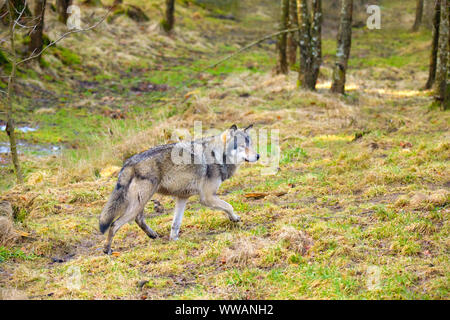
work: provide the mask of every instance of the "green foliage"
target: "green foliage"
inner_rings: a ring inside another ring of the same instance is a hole
[[[0,247],[0,263],[5,262],[12,259],[28,260],[32,260],[36,258],[34,255],[29,255],[25,254],[22,250],[18,249],[12,249],[1,246]]]

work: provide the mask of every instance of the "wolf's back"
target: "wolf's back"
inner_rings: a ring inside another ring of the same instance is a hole
[[[127,201],[126,197],[129,185],[134,175],[134,168],[131,166],[125,166],[121,171],[119,175],[118,181],[105,206],[100,215],[99,222],[99,228],[102,234],[109,228],[113,221],[124,213],[126,206]]]

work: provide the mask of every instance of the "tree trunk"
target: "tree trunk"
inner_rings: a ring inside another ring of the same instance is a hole
[[[11,66],[12,66],[10,76],[9,76],[5,102],[6,108],[7,120],[6,131],[9,138],[12,161],[14,166],[17,179],[19,183],[23,183],[23,177],[21,167],[19,162],[18,155],[15,133],[14,122],[13,118],[12,97],[14,93],[14,84],[16,73],[17,61],[17,57],[15,49],[14,30],[14,11],[11,0],[7,0],[7,8],[9,16],[9,27],[11,51],[12,51]]]
[[[299,57],[300,63],[300,67],[298,81],[298,85],[304,88],[308,88],[307,84],[309,83],[310,71],[311,62],[310,49],[310,27],[307,0],[297,0],[297,8],[299,28],[299,45],[300,53]]]
[[[298,85],[303,88],[311,90],[315,90],[318,75],[321,62],[321,25],[322,21],[321,0],[312,0],[312,22],[310,21],[310,17],[307,0],[297,0],[297,6],[299,29],[300,67],[298,81]]]
[[[67,23],[68,15],[67,8],[72,4],[72,0],[57,0],[57,4],[58,20],[63,23],[65,24]]]
[[[85,0],[82,2],[84,5],[95,6],[102,6],[102,4],[101,0]]]
[[[43,47],[43,38],[44,18],[45,14],[46,0],[36,0],[34,16],[37,18],[36,25],[34,29],[31,33],[30,38],[31,38],[29,46],[29,51],[30,55],[37,53],[41,51]]]
[[[427,82],[424,89],[431,89],[434,83],[436,75],[436,69],[437,57],[439,38],[440,16],[440,0],[435,0],[435,6],[433,16],[432,39],[432,43],[430,61],[429,70],[429,74]]]
[[[31,12],[28,5],[25,0],[12,0],[10,1],[11,7],[15,7],[14,8],[12,13],[13,19],[16,19],[22,11],[23,10],[22,18],[23,17],[32,17]],[[0,1],[1,4],[2,2],[2,6],[0,10],[0,18],[5,26],[9,25],[9,17],[8,8],[5,1]]]
[[[353,0],[342,0],[341,5],[341,13],[340,24],[338,32],[337,41],[337,45],[336,60],[333,72],[332,81],[331,91],[335,93],[339,93],[344,94],[345,90],[346,74],[350,52],[351,47],[352,23]]]
[[[415,20],[414,24],[412,28],[412,31],[418,31],[422,21],[424,4],[424,0],[416,0],[416,11]],[[438,1],[440,0],[436,0]]]
[[[166,4],[165,17],[162,22],[162,26],[165,31],[170,33],[173,29],[175,20],[174,15],[175,4],[175,0],[166,0]]]
[[[440,0],[441,5],[440,16],[439,41],[439,46],[437,60],[436,82],[435,93],[435,100],[442,105],[445,110],[450,109],[450,90],[448,81],[449,65],[449,46],[450,38],[449,40],[450,31],[449,33],[450,7],[450,0]]]
[[[290,32],[287,36],[287,56],[288,66],[294,66],[297,60],[297,55],[298,43],[297,36],[298,32]],[[289,29],[293,29],[298,28],[298,24],[297,7],[296,0],[290,0],[289,13]]]
[[[276,69],[276,74],[288,74],[287,51],[286,53],[287,45],[287,34],[283,33],[278,36],[277,45],[278,59]],[[281,14],[279,28],[280,31],[288,29],[289,9],[289,0],[281,0]]]
[[[322,60],[322,43],[321,39],[322,25],[323,16],[322,18],[322,5],[321,0],[312,0],[313,12],[313,19],[311,31],[311,44],[312,66],[312,80],[314,88],[316,84],[318,77]]]

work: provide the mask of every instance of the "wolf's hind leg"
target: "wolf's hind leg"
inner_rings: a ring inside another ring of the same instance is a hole
[[[108,254],[108,255],[112,253],[111,247],[112,241],[114,236],[119,229],[125,224],[130,221],[129,217],[124,215],[113,222],[109,229],[108,235],[105,247],[104,248],[104,253]]]
[[[144,210],[145,205],[156,190],[157,186],[148,180],[138,179],[134,178],[130,184],[126,197],[127,197],[127,207],[123,215],[113,222],[110,227],[105,247],[104,252],[111,255],[111,246],[113,238],[117,231],[126,223],[136,219],[139,214]]]
[[[158,237],[158,234],[153,230],[145,223],[144,217],[144,213],[143,211],[139,213],[135,220],[136,222],[139,226],[150,238],[154,239]]]
[[[179,232],[182,221],[183,216],[186,204],[188,200],[187,198],[177,198],[177,199],[174,212],[174,216],[171,230],[170,239],[173,240],[177,240],[179,237]]]

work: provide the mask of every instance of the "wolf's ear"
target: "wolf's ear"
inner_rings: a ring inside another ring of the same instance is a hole
[[[231,138],[235,133],[237,131],[237,127],[234,123],[229,129],[224,131],[220,136],[223,143],[226,143],[227,140],[231,139]]]
[[[251,124],[243,130],[246,132],[251,129],[253,128],[253,124]]]

